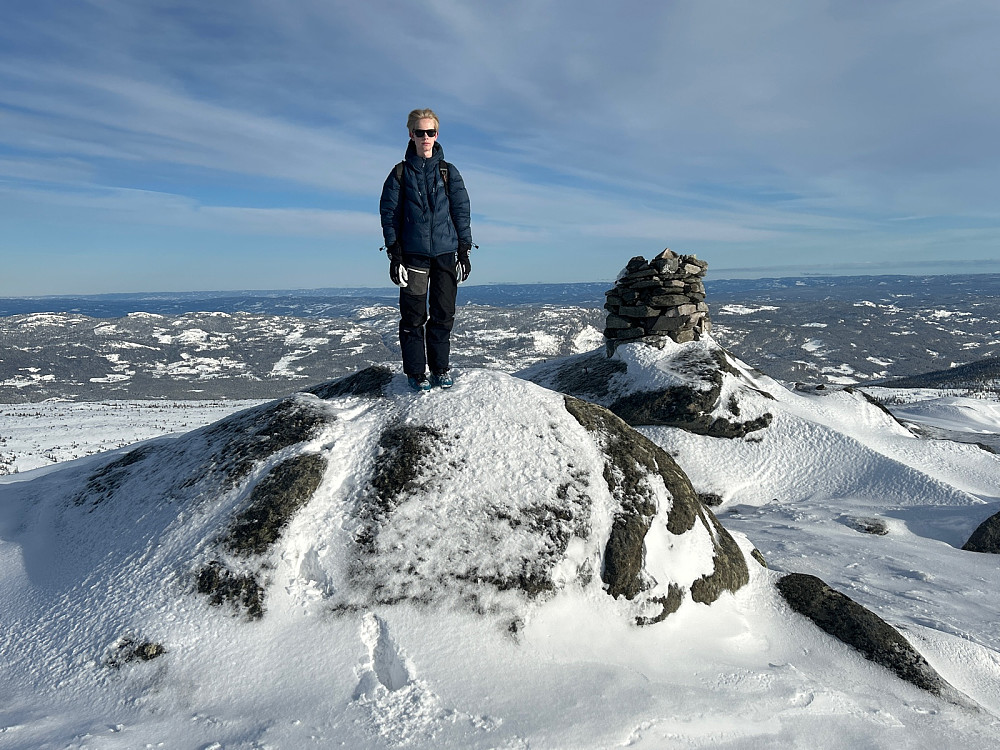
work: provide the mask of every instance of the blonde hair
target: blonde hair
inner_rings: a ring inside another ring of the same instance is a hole
[[[410,112],[407,119],[407,126],[408,132],[412,132],[418,121],[422,119],[433,119],[435,124],[435,128],[440,129],[440,124],[437,115],[429,108],[423,109],[416,109]]]

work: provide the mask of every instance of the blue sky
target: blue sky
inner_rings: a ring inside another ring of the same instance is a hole
[[[5,0],[0,35],[0,295],[371,286],[388,286],[377,211],[381,184],[406,147],[405,115],[411,108],[431,106],[442,118],[440,142],[469,185],[476,242],[472,282],[598,281],[612,278],[631,255],[651,256],[667,246],[708,260],[710,278],[858,273],[1000,272],[1000,2],[797,0],[655,2],[529,1],[149,0]]]

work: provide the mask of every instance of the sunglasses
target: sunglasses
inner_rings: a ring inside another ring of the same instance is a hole
[[[437,129],[428,129],[424,130],[416,129],[411,132],[417,137],[424,137],[424,136],[432,138],[437,135]]]

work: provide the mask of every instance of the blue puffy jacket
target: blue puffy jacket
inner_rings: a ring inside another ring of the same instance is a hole
[[[405,183],[402,190],[405,200],[400,202],[400,188],[394,167],[384,184],[380,201],[381,221],[386,248],[398,241],[405,255],[427,257],[456,252],[460,243],[471,245],[470,203],[463,179],[454,165],[448,164],[448,183],[446,187],[438,166],[443,159],[443,148],[435,142],[431,157],[425,159],[417,154],[412,139],[408,145],[404,162],[403,178]]]

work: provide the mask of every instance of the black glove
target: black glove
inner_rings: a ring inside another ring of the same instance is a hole
[[[387,253],[390,260],[390,266],[389,273],[392,283],[401,288],[407,287],[408,275],[405,266],[402,265],[402,251],[397,242],[387,248]]]
[[[471,264],[470,257],[471,245],[463,243],[459,245],[457,257],[456,271],[458,283],[463,283],[468,279],[471,272]]]

